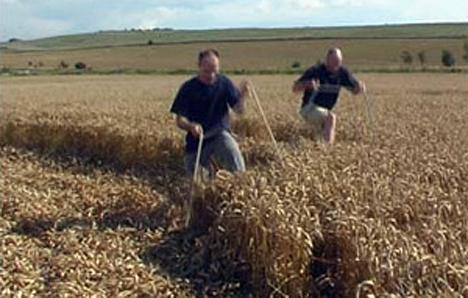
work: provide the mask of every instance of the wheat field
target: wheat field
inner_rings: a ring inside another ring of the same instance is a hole
[[[63,60],[73,68],[74,64],[80,61],[85,63],[97,71],[125,70],[170,71],[190,70],[197,67],[194,54],[205,48],[214,47],[222,53],[223,65],[224,70],[236,71],[247,70],[251,71],[266,70],[290,70],[293,63],[297,61],[304,67],[315,64],[317,60],[323,60],[327,50],[332,46],[337,46],[345,49],[345,58],[346,64],[354,68],[367,69],[393,69],[403,67],[420,68],[420,64],[417,60],[417,53],[423,50],[428,58],[424,66],[431,67],[441,66],[441,50],[446,49],[454,53],[459,67],[467,67],[462,58],[463,54],[463,39],[386,39],[344,40],[269,41],[231,42],[214,42],[151,46],[125,46],[113,48],[82,49],[27,52],[3,52],[0,66],[11,68],[28,68],[28,62],[36,63],[43,62],[43,69],[56,69]],[[405,50],[411,52],[414,58],[413,65],[404,65],[400,58],[401,54]]]
[[[299,98],[290,92],[293,76],[232,77],[236,81],[248,78],[255,86],[279,145],[279,153],[274,150],[262,120],[250,98],[246,116],[233,116],[233,128],[246,160],[248,171],[242,175],[232,175],[221,170],[214,181],[197,187],[193,197],[195,218],[190,227],[184,227],[185,213],[184,204],[189,194],[189,182],[183,171],[183,133],[176,128],[168,111],[176,91],[187,76],[51,76],[0,78],[2,116],[0,122],[1,195],[0,244],[2,259],[0,286],[2,297],[370,297],[468,297],[468,85],[467,74],[358,74],[367,83],[373,121],[369,123],[365,99],[343,92],[337,110],[337,143],[331,147],[320,145],[298,116]]]

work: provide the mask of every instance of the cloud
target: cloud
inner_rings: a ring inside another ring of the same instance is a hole
[[[402,7],[400,11],[402,17],[406,19],[420,21],[442,21],[446,22],[455,21],[468,21],[468,1],[464,0],[449,1],[431,0],[412,0]]]
[[[43,5],[38,6],[36,2],[25,0],[0,0],[0,40],[4,40],[8,38],[15,37],[26,39],[33,38],[40,36],[51,36],[55,35],[68,34],[76,29],[76,23],[73,18],[67,18],[67,15],[70,15],[72,10],[65,5],[52,6],[45,0]],[[53,9],[60,10],[54,13]]]
[[[392,1],[384,0],[261,0],[257,1],[241,0],[226,1],[222,0],[138,0],[115,0],[0,0],[0,40],[16,37],[26,39],[65,34],[113,29],[167,27],[190,29],[233,27],[268,27],[317,26],[394,23],[421,21],[468,21],[468,0],[415,0],[411,1],[399,0]]]

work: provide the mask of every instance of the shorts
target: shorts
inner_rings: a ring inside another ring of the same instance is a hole
[[[301,108],[300,113],[304,120],[313,128],[319,132],[323,131],[326,120],[329,116],[331,112],[327,109],[319,106],[313,103],[309,103],[307,104]]]

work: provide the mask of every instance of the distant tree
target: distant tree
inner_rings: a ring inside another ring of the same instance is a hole
[[[427,60],[426,57],[426,53],[423,49],[422,51],[419,51],[417,55],[418,57],[418,59],[421,65],[423,66],[425,65]]]
[[[33,67],[34,63],[32,61],[28,61],[28,65],[29,67]]]
[[[291,66],[293,68],[300,68],[301,67],[301,63],[298,61],[294,61]]]
[[[468,40],[464,42],[464,54],[463,58],[467,63],[468,61]]]
[[[44,65],[45,64],[41,61],[38,62],[38,67],[43,67]]]
[[[147,45],[153,45],[154,44],[152,40],[148,40]]]
[[[408,51],[403,51],[400,56],[400,57],[403,62],[404,63],[409,65],[412,64],[413,60],[413,58],[412,54]]]
[[[79,70],[83,70],[87,68],[86,64],[82,62],[77,62],[75,65],[75,69]]]
[[[17,42],[21,41],[21,39],[17,38],[11,38],[7,41],[10,43]]]
[[[447,67],[451,67],[455,65],[456,64],[456,60],[454,56],[451,52],[447,50],[443,50],[442,53],[441,61],[443,65]]]
[[[69,66],[66,62],[62,60],[59,65],[59,68],[63,69],[67,69]]]

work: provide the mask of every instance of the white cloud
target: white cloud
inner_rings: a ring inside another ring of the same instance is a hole
[[[0,40],[5,40],[9,38],[16,37],[26,39],[34,38],[38,36],[49,36],[67,34],[73,29],[73,23],[65,19],[43,17],[35,13],[32,2],[25,0],[0,0]]]
[[[406,5],[401,7],[401,16],[406,19],[421,21],[459,21],[461,20],[468,21],[468,1],[466,0],[449,1],[431,0],[411,0]]]
[[[389,3],[389,1],[385,0],[330,0],[329,2],[332,6],[341,7],[354,7],[373,6],[381,6]]]
[[[146,11],[142,13],[136,13],[130,16],[128,16],[134,20],[135,27],[140,28],[146,29],[158,27],[169,27],[165,24],[173,23],[180,18],[186,18],[196,13],[188,9],[182,8],[161,7],[157,7],[157,8]]]
[[[400,0],[391,1],[385,0],[261,0],[257,1],[241,0],[226,1],[222,0],[138,0],[115,0],[0,0],[0,41],[11,37],[32,38],[72,33],[114,29],[166,27],[194,29],[230,27],[272,27],[295,26],[322,26],[352,24],[375,24],[420,21],[468,21],[468,0],[414,0],[410,1]]]

